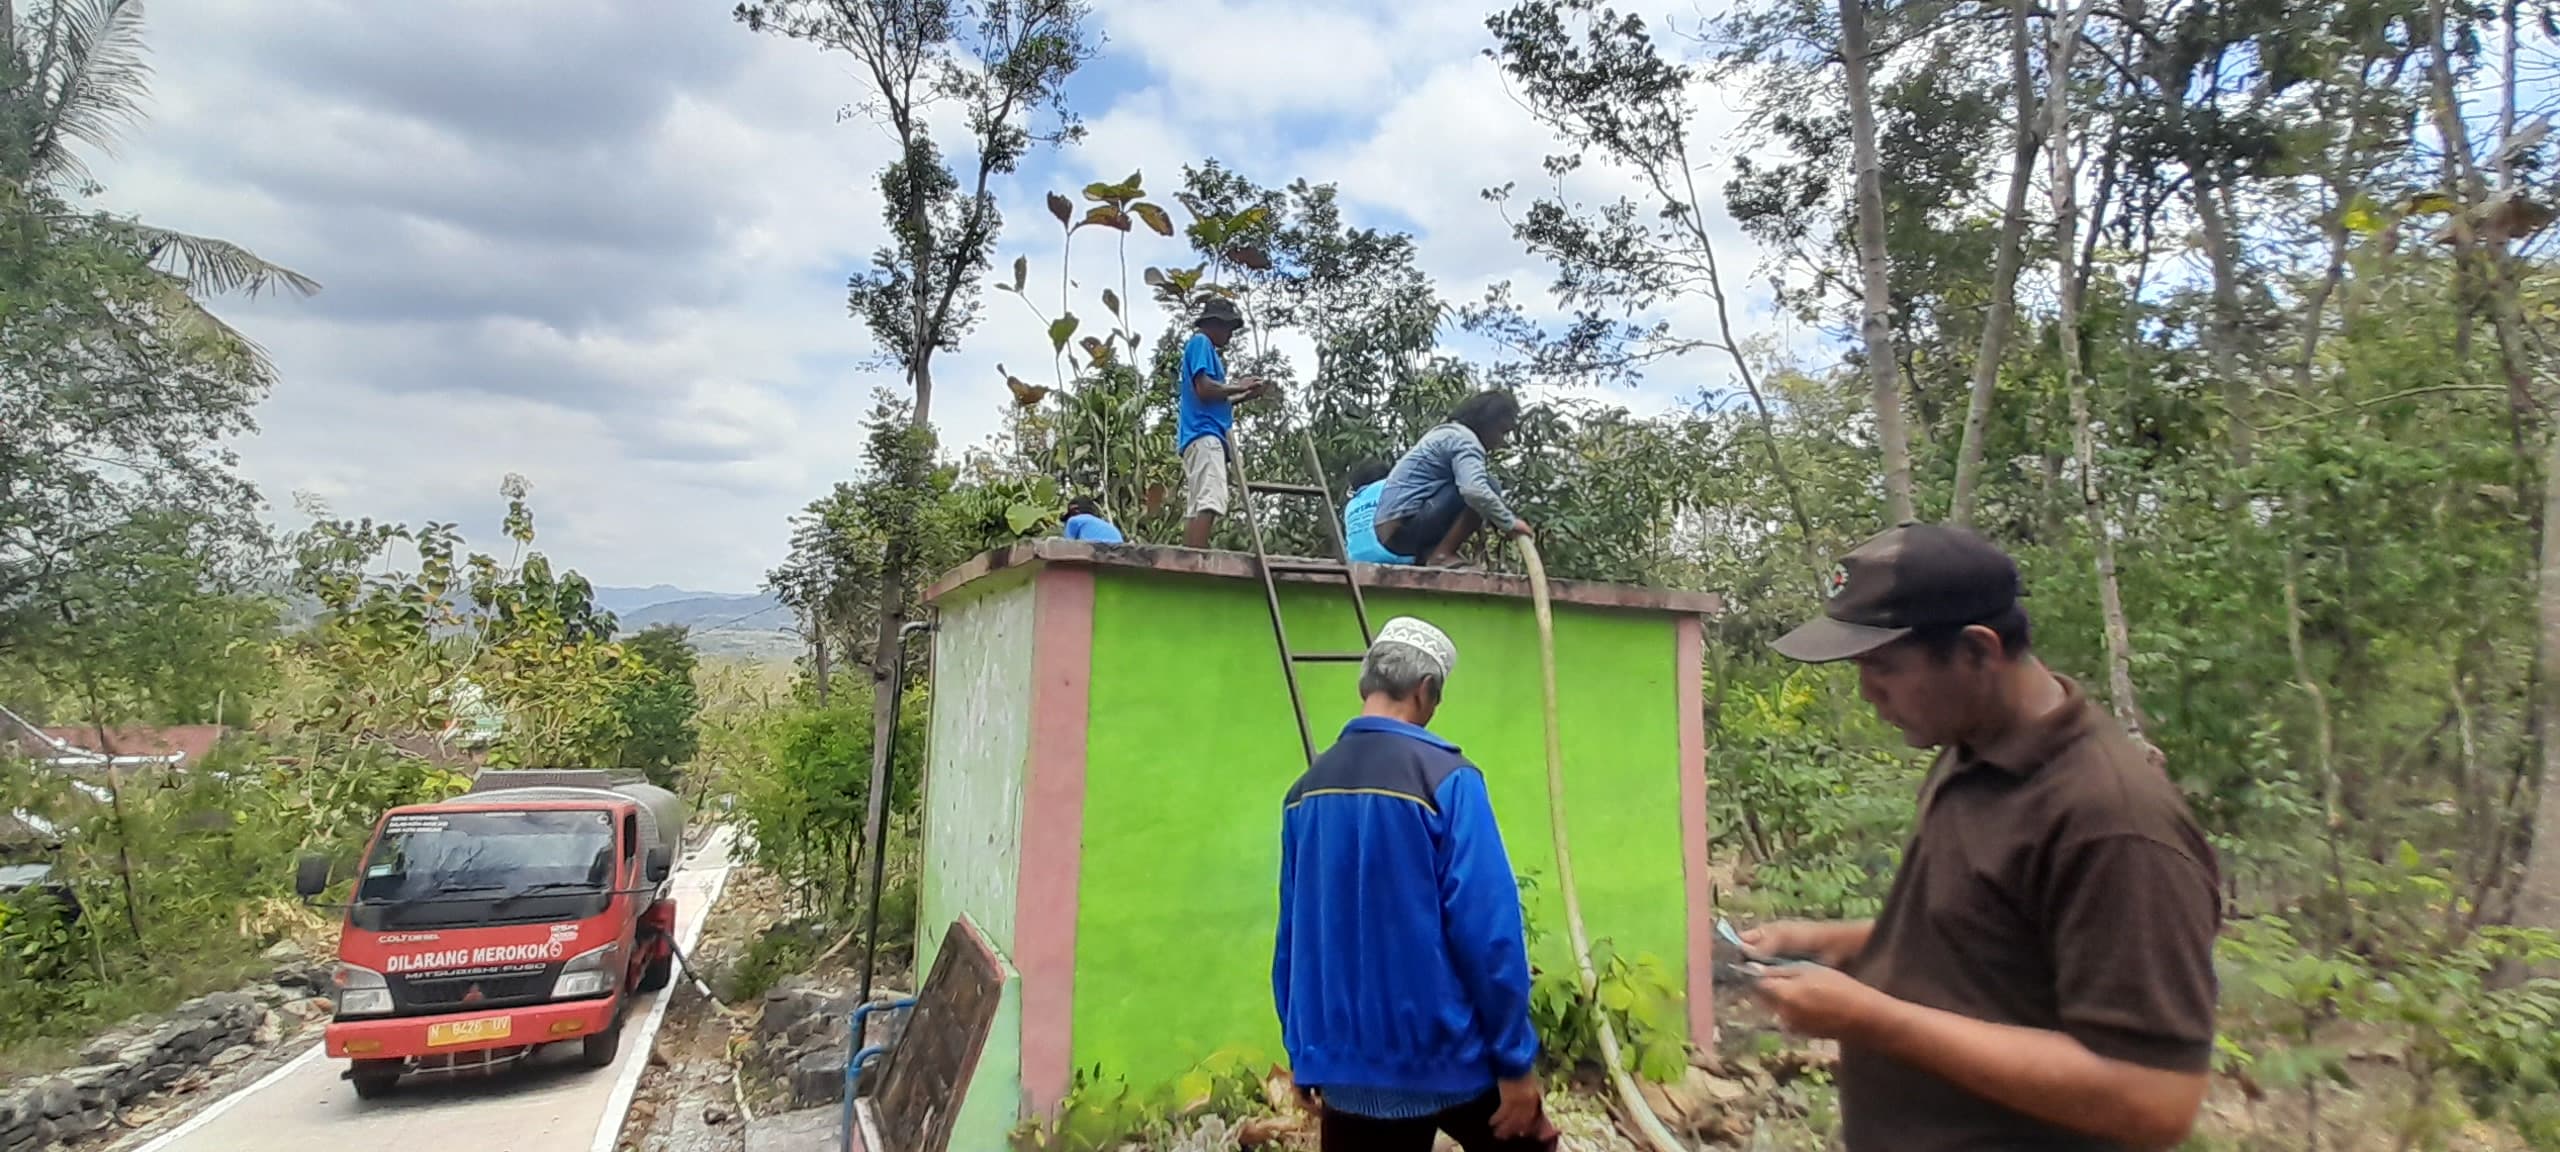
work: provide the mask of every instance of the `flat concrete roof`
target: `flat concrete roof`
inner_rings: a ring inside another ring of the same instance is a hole
[[[1017,569],[1056,564],[1259,582],[1259,574],[1251,554],[1144,544],[1097,544],[1054,537],[1024,541],[980,554],[945,573],[924,594],[930,604],[972,583]],[[1532,593],[1526,575],[1459,571],[1444,569],[1356,564],[1352,566],[1363,589],[1380,589],[1456,595],[1529,599]],[[1550,596],[1555,603],[1667,613],[1716,615],[1724,609],[1721,597],[1713,593],[1574,580],[1550,580]],[[1288,572],[1279,574],[1281,582],[1331,584],[1336,581],[1320,575]],[[1278,560],[1308,562],[1306,558],[1274,557]]]

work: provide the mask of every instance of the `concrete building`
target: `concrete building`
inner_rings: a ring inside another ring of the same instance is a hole
[[[1050,539],[987,553],[945,576],[928,594],[935,611],[917,967],[924,972],[952,920],[965,917],[1006,962],[1007,992],[962,1107],[953,1147],[995,1147],[1023,1115],[1045,1114],[1065,1095],[1073,1069],[1095,1067],[1141,1086],[1172,1081],[1219,1052],[1282,1060],[1270,992],[1282,794],[1305,766],[1254,561],[1246,555]],[[1555,586],[1561,732],[1576,869],[1590,934],[1686,977],[1692,1038],[1706,1041],[1712,1026],[1701,620],[1721,607],[1713,595],[1561,581]],[[1372,626],[1403,613],[1436,623],[1459,645],[1460,664],[1436,727],[1484,769],[1516,870],[1541,882],[1529,895],[1531,918],[1547,931],[1535,962],[1556,969],[1570,965],[1548,821],[1537,633],[1525,578],[1445,571],[1362,567]],[[1305,651],[1360,647],[1348,600],[1337,584],[1303,581],[1282,587],[1291,640]],[[1300,665],[1301,683],[1320,748],[1358,708],[1356,665]]]

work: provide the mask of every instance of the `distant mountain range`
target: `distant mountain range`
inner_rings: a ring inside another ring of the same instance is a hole
[[[642,588],[598,586],[593,589],[594,603],[616,615],[619,634],[626,636],[657,625],[685,626],[697,649],[705,655],[763,662],[787,662],[796,657],[803,645],[793,630],[793,615],[769,593],[729,594],[693,591],[666,585]]]
[[[733,630],[758,631],[785,631],[792,626],[791,613],[769,594],[706,595],[655,603],[615,613],[624,632],[665,624],[681,625],[698,631]]]
[[[592,600],[598,608],[620,614],[655,605],[690,599],[720,598],[730,594],[686,590],[671,585],[660,584],[642,588],[596,586],[592,588]]]

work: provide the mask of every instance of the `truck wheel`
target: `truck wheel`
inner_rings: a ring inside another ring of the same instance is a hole
[[[373,1100],[385,1097],[393,1092],[403,1071],[403,1062],[399,1060],[355,1060],[352,1066],[349,1077],[358,1099]]]
[[[582,1039],[582,1061],[590,1068],[602,1068],[610,1066],[617,1057],[623,1025],[621,1014],[617,1012],[613,1021],[605,1030],[588,1035]]]
[[[634,986],[637,993],[655,992],[667,987],[671,980],[674,964],[674,957],[671,951],[649,963]]]

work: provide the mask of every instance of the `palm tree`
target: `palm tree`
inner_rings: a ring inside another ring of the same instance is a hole
[[[0,180],[13,193],[5,209],[12,215],[31,213],[46,225],[94,228],[137,248],[152,267],[171,277],[191,295],[262,292],[279,288],[307,296],[319,290],[319,283],[226,241],[166,229],[109,213],[78,211],[72,203],[98,191],[80,150],[110,150],[121,130],[137,119],[150,76],[141,35],[143,0],[0,0]]]

